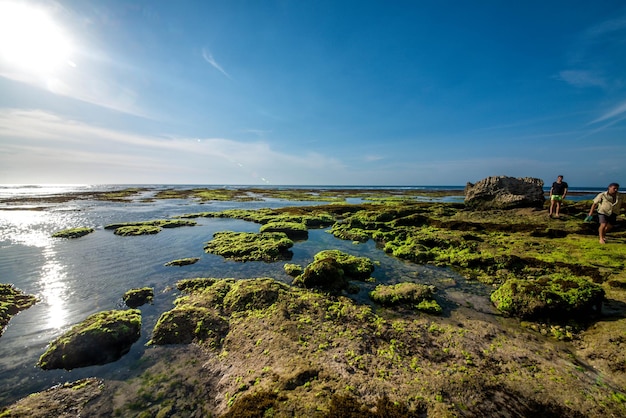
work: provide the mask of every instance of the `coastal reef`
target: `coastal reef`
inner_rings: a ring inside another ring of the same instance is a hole
[[[126,380],[87,380],[64,385],[27,397],[0,411],[0,416],[29,416],[18,411],[45,410],[52,416],[142,416],[285,417],[571,417],[626,417],[626,222],[622,214],[604,246],[598,243],[597,224],[584,222],[592,202],[564,202],[559,220],[549,218],[545,201],[505,208],[416,200],[414,194],[395,191],[356,194],[360,203],[337,203],[269,209],[192,213],[179,218],[216,217],[236,218],[265,225],[281,222],[303,224],[308,228],[326,228],[334,237],[353,242],[356,249],[371,246],[402,263],[451,272],[449,277],[434,284],[420,274],[385,277],[390,282],[377,282],[377,264],[367,257],[357,257],[331,247],[312,256],[305,266],[287,263],[294,241],[284,232],[239,233],[222,230],[204,245],[206,252],[237,261],[280,262],[292,283],[273,277],[231,278],[201,277],[170,281],[176,298],[171,309],[161,313],[141,362]],[[238,197],[254,199],[262,195],[263,191],[237,189]],[[181,195],[167,191],[169,197],[203,199],[200,190]],[[346,191],[336,194],[342,199],[352,195]]]
[[[26,309],[37,303],[38,299],[33,295],[24,294],[24,293],[10,284],[6,284],[0,283],[0,337],[12,317],[21,311]]]
[[[421,417],[426,416],[500,416],[504,410],[511,416],[544,416],[563,417],[618,416],[624,412],[622,393],[608,377],[592,372],[573,359],[570,349],[556,346],[531,330],[517,327],[508,320],[495,320],[491,315],[461,308],[452,316],[435,316],[415,310],[406,310],[395,302],[418,298],[418,288],[378,289],[382,300],[394,300],[385,296],[394,293],[400,298],[381,310],[356,302],[348,297],[290,286],[270,278],[242,279],[195,278],[178,281],[177,288],[183,293],[174,303],[174,308],[162,315],[153,331],[147,369],[130,382],[102,382],[102,392],[83,407],[82,413],[91,416],[260,416],[288,417],[385,416]]]
[[[39,359],[38,366],[45,370],[56,369],[64,369],[68,370],[93,365],[105,364],[116,360],[129,351],[132,344],[139,339],[141,326],[141,312],[135,308],[127,310],[114,310],[101,312],[91,315],[83,321],[53,341]]]

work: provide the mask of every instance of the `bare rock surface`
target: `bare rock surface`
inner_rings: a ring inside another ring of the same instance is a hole
[[[506,209],[528,207],[532,207],[541,208],[545,200],[543,189],[544,182],[541,179],[528,177],[518,178],[503,176],[492,176],[484,179],[474,184],[468,182],[465,189],[465,205],[470,208],[477,209]]]

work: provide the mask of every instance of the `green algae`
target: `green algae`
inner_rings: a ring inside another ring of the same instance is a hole
[[[354,256],[339,250],[323,250],[314,255],[314,261],[331,258],[337,261],[347,276],[353,279],[360,280],[364,280],[368,279],[375,268],[374,264],[370,258]]]
[[[58,231],[52,234],[52,238],[78,238],[94,232],[94,229],[89,227],[78,227],[76,228],[71,228]]]
[[[238,261],[260,261],[271,262],[281,260],[287,260],[291,258],[292,254],[289,250],[293,245],[293,241],[288,238],[286,234],[278,232],[252,233],[247,233],[227,231],[218,232],[213,235],[213,240],[206,243],[204,248],[206,252],[222,256],[226,258]]]
[[[264,225],[271,223],[287,223],[304,224],[305,228],[320,228],[332,225],[335,221],[334,216],[326,210],[319,208],[289,208],[273,209],[263,208],[255,210],[237,209],[232,209],[216,212],[203,212],[180,215],[179,218],[198,218],[202,217],[209,218],[226,218],[239,219]],[[297,230],[302,230],[302,226],[297,226]]]
[[[435,286],[408,282],[404,282],[393,285],[378,285],[374,290],[369,293],[370,298],[375,302],[385,306],[409,305],[414,307],[418,310],[430,313],[438,314],[442,312],[442,309],[433,297],[435,290]]]
[[[90,316],[50,343],[49,347],[41,356],[38,362],[38,366],[45,370],[62,368],[68,370],[92,365],[105,364],[116,360],[129,351],[130,347],[140,337],[141,321],[141,312],[135,308],[126,310],[113,310],[100,312]]]
[[[6,284],[0,283],[0,337],[12,317],[21,311],[27,309],[39,301],[36,296],[24,294],[21,290],[15,288],[12,284]]]
[[[300,265],[291,263],[287,263],[284,265],[284,269],[285,273],[292,277],[295,277],[303,273],[303,267]]]
[[[114,234],[121,236],[132,236],[147,235],[151,235],[159,233],[162,229],[158,226],[148,225],[135,225],[131,226],[121,226],[115,229]]]
[[[599,313],[605,294],[604,290],[598,285],[579,277],[555,274],[532,280],[510,279],[492,293],[491,300],[499,310],[508,314],[526,319],[547,318],[586,318],[590,315]]]
[[[374,264],[369,258],[353,256],[338,250],[324,250],[316,254],[312,263],[306,266],[302,273],[295,277],[292,284],[299,287],[324,289],[333,292],[338,292],[344,290],[348,290],[350,286],[349,280],[367,280],[374,269]]]
[[[308,230],[305,224],[296,222],[276,221],[272,221],[274,222],[269,222],[260,227],[260,233],[267,232],[281,232],[286,234],[290,239],[295,240],[306,240],[308,237]]]
[[[244,411],[273,416],[333,416],[351,411],[362,416],[432,416],[485,415],[485,404],[497,411],[515,411],[518,416],[530,416],[547,411],[560,411],[568,417],[619,411],[619,391],[598,387],[586,397],[578,397],[578,391],[588,388],[583,372],[555,368],[555,351],[548,360],[540,356],[543,345],[519,333],[498,333],[493,324],[482,323],[477,328],[440,318],[436,322],[409,312],[389,310],[374,313],[371,308],[348,299],[292,287],[266,278],[245,280],[198,278],[181,281],[176,285],[186,293],[175,302],[174,309],[162,317],[154,331],[162,344],[196,344],[213,354],[204,360],[203,367],[219,377],[219,392],[223,397],[215,412],[221,416],[247,416]],[[162,399],[152,394],[153,405],[165,406],[167,395]],[[607,402],[597,404],[592,398],[605,391]]]
[[[164,264],[164,266],[182,266],[194,264],[200,260],[200,258],[195,257],[191,257],[189,258],[175,259]]]
[[[177,219],[170,220],[164,219],[158,219],[160,220],[155,220],[135,222],[130,222],[110,224],[105,226],[105,229],[114,230],[114,234],[122,236],[126,236],[149,235],[159,233],[164,228],[174,228],[192,226],[198,225],[196,221]]]

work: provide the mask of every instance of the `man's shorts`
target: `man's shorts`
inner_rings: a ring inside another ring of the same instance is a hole
[[[617,215],[615,214],[607,215],[599,213],[598,212],[598,217],[599,223],[604,224],[602,223],[614,225],[616,223],[616,219]]]
[[[555,201],[559,201],[559,202],[563,200],[561,195],[552,195],[551,198],[551,200]]]

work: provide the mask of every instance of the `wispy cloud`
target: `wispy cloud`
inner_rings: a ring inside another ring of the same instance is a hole
[[[41,110],[0,109],[0,177],[6,182],[75,182],[122,183],[187,183],[191,181],[208,184],[257,184],[270,181],[275,184],[306,184],[308,179],[315,178],[322,184],[333,184],[347,170],[344,164],[336,158],[317,153],[301,153],[294,155],[276,151],[266,142],[243,142],[222,138],[197,138],[154,136],[120,131],[84,123]]]
[[[602,21],[583,30],[575,40],[569,53],[569,58],[565,69],[559,72],[556,78],[578,88],[599,87],[608,90],[621,89],[625,83],[623,70],[625,63],[623,51],[623,46],[626,41],[626,8],[620,14],[608,20]]]
[[[593,124],[605,121],[614,118],[618,121],[624,119],[626,115],[624,115],[626,112],[626,102],[624,102],[610,110],[591,122],[589,123]]]
[[[586,70],[564,70],[559,73],[558,78],[559,79],[567,83],[576,87],[601,87],[603,88],[607,86],[606,80],[597,73],[592,71]]]
[[[212,54],[210,52],[203,48],[202,51],[202,56],[204,60],[228,78],[232,80],[231,76],[228,74],[214,58]]]

